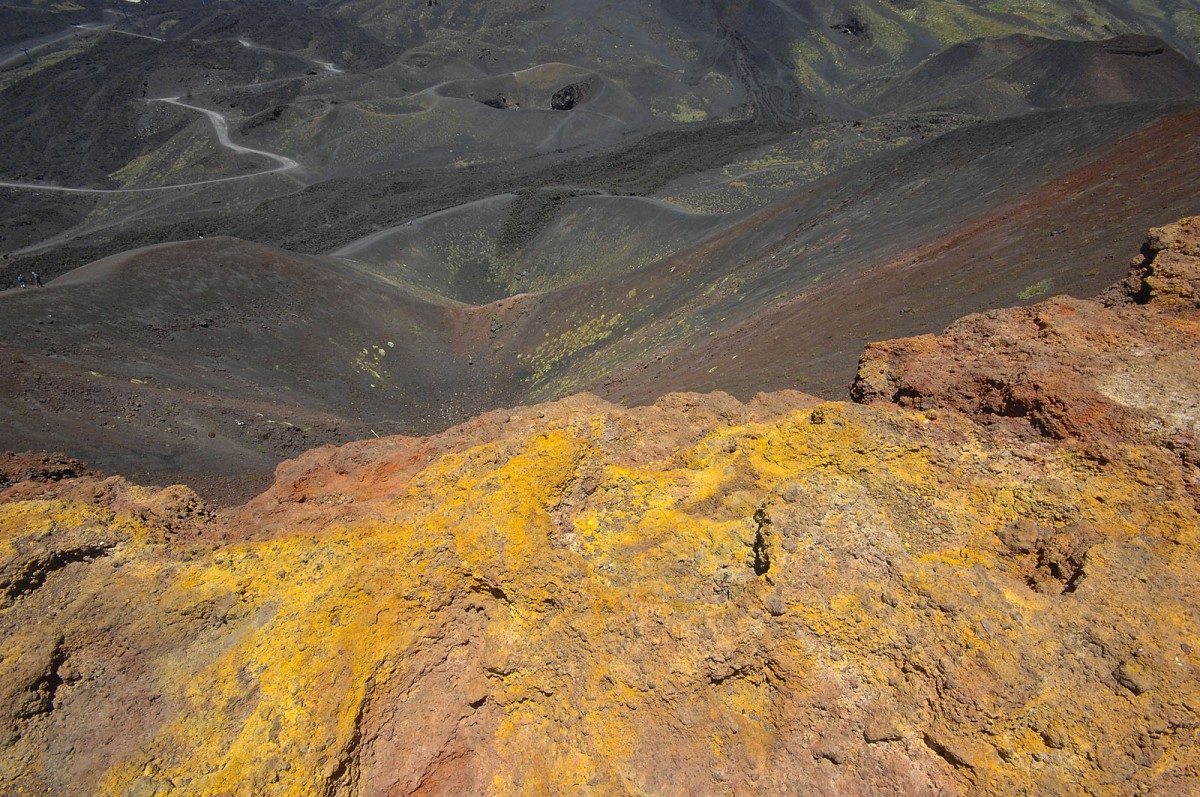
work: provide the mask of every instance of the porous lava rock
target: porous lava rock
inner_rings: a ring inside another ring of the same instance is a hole
[[[591,81],[582,81],[566,85],[554,93],[551,99],[551,110],[568,111],[590,99],[595,91]]]
[[[58,481],[87,475],[91,475],[84,463],[60,454],[45,454],[34,452],[19,454],[11,452],[2,452],[0,456],[0,491],[16,483],[33,483]]]
[[[62,795],[691,794],[1186,794],[1200,789],[1200,529],[1195,451],[1187,446],[1200,389],[1194,362],[1200,314],[1183,298],[1196,281],[1196,220],[1155,232],[1128,287],[1103,302],[1063,299],[962,320],[943,335],[869,346],[855,390],[862,403],[825,402],[799,393],[768,394],[745,404],[723,394],[671,394],[650,407],[622,408],[585,394],[538,406],[491,413],[428,439],[393,437],[317,449],[280,466],[272,488],[246,505],[212,514],[185,499],[90,475],[40,484],[0,504],[0,791]]]

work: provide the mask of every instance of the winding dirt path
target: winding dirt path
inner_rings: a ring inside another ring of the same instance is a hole
[[[268,174],[287,172],[300,168],[300,164],[289,157],[236,144],[230,139],[227,118],[221,113],[182,102],[179,97],[166,97],[148,101],[162,102],[196,111],[204,115],[212,125],[220,145],[238,154],[262,156],[278,164],[275,168],[246,174],[163,186],[114,189],[80,188],[5,181],[0,181],[0,187],[66,193],[89,194],[123,194],[146,193],[194,187],[241,180]]]
[[[336,67],[332,62],[311,58],[304,56],[297,56],[296,54],[260,45],[244,38],[238,38],[238,43],[244,47],[258,50],[266,52],[270,52],[299,57],[319,66],[327,72],[334,74],[343,74],[343,70]]]
[[[229,136],[227,119],[222,113],[181,102],[177,96],[156,100],[196,111],[205,115],[211,122],[220,144],[236,153],[243,154],[259,155],[274,161],[280,165],[272,171],[290,170],[300,167],[299,163],[291,158],[266,151],[245,147],[232,142]]]

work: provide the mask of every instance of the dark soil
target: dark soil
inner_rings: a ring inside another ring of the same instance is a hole
[[[240,181],[127,211],[87,196],[0,189],[0,277],[39,272],[49,287],[6,291],[0,301],[0,449],[58,451],[140,482],[186,481],[217,502],[239,501],[261,489],[277,462],[313,446],[394,433],[427,434],[491,409],[591,390],[618,401],[646,403],[670,391],[723,389],[745,399],[762,390],[797,388],[840,399],[865,341],[937,330],[958,316],[1066,290],[1087,296],[1122,275],[1112,252],[1132,250],[1145,229],[1200,210],[1193,187],[1200,182],[1200,112],[1194,103],[1146,100],[1200,94],[1199,67],[1152,38],[1083,43],[1019,37],[962,45],[926,62],[927,34],[914,30],[904,53],[885,63],[863,7],[782,2],[662,4],[655,26],[626,15],[573,41],[592,77],[543,86],[538,110],[517,110],[509,90],[529,48],[560,61],[559,37],[581,21],[505,0],[485,4],[454,0],[385,13],[371,0],[339,6],[162,0],[136,9],[124,27],[165,41],[95,31],[63,45],[70,55],[0,89],[0,176],[8,180],[115,187],[115,170],[202,131],[192,111],[147,105],[144,99],[195,91],[230,115],[231,133],[263,149],[303,139],[304,114],[339,113],[342,94],[356,97],[353,113],[369,113],[372,102],[408,103],[413,90],[449,82],[491,86],[474,98],[504,115],[452,96],[423,98],[509,121],[529,112],[573,123],[621,91],[679,102],[716,102],[712,85],[727,85],[730,98],[720,120],[628,130],[627,118],[572,150],[546,144],[483,163],[462,150],[428,162],[450,164],[325,179],[313,172]],[[516,284],[476,252],[439,278],[412,284],[322,255],[384,228],[500,194],[516,195],[496,229],[472,230],[520,270],[519,254],[546,230],[562,230],[575,198],[596,195],[649,197],[673,180],[754,158],[830,113],[864,114],[846,103],[851,95],[874,98],[885,111],[944,106],[969,111],[977,122],[928,141],[903,115],[879,117],[897,144],[880,155],[858,154],[837,171],[796,183],[782,201],[729,213],[686,216],[698,232],[666,257],[637,250],[619,232],[563,255],[554,290],[509,296]],[[799,85],[792,47],[797,27],[830,35],[839,57],[819,67],[822,89]],[[21,256],[14,253],[109,212],[105,228]],[[628,37],[646,52],[640,68],[605,60],[605,48]],[[591,271],[596,249],[610,250],[629,264]],[[316,57],[335,62],[342,73],[322,72]],[[223,172],[198,160],[187,173]],[[850,92],[851,73],[872,77]]]
[[[200,236],[227,235],[261,242],[303,253],[325,253],[366,235],[376,229],[494,195],[511,192],[540,199],[580,192],[645,195],[679,176],[720,166],[747,150],[771,142],[786,133],[777,126],[746,121],[702,124],[640,136],[620,147],[596,153],[563,153],[551,158],[532,157],[508,163],[473,166],[464,170],[422,169],[326,181],[264,204],[251,213],[225,217],[217,214],[156,225],[130,225],[97,241],[86,240],[30,256],[12,256],[9,267],[11,273],[35,270],[52,277],[102,257],[165,240],[186,240]],[[522,241],[535,234],[548,217],[545,212],[528,213],[525,203],[505,233],[507,241]],[[22,192],[24,202],[31,192]]]

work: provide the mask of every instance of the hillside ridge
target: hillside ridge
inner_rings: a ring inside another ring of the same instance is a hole
[[[1200,216],[1152,230],[1127,279],[1095,300],[1063,298],[965,317],[942,333],[867,346],[850,403],[779,391],[743,403],[725,394],[669,394],[651,406],[623,408],[589,395],[484,414],[432,437],[387,437],[315,449],[278,466],[273,486],[246,505],[211,511],[187,487],[141,488],[57,456],[0,459],[0,784],[7,793],[82,794],[792,794],[1190,793],[1200,786],[1200,452],[1196,435],[1200,405]]]

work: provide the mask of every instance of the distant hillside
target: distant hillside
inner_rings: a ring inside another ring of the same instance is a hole
[[[945,110],[997,117],[1034,109],[1120,102],[1152,98],[1200,96],[1200,66],[1170,48],[1159,38],[1140,36],[1124,36],[1097,42],[1058,41],[1019,36],[992,40],[978,40],[956,46],[932,58],[889,85],[873,103],[877,109],[893,112],[900,110]]]

